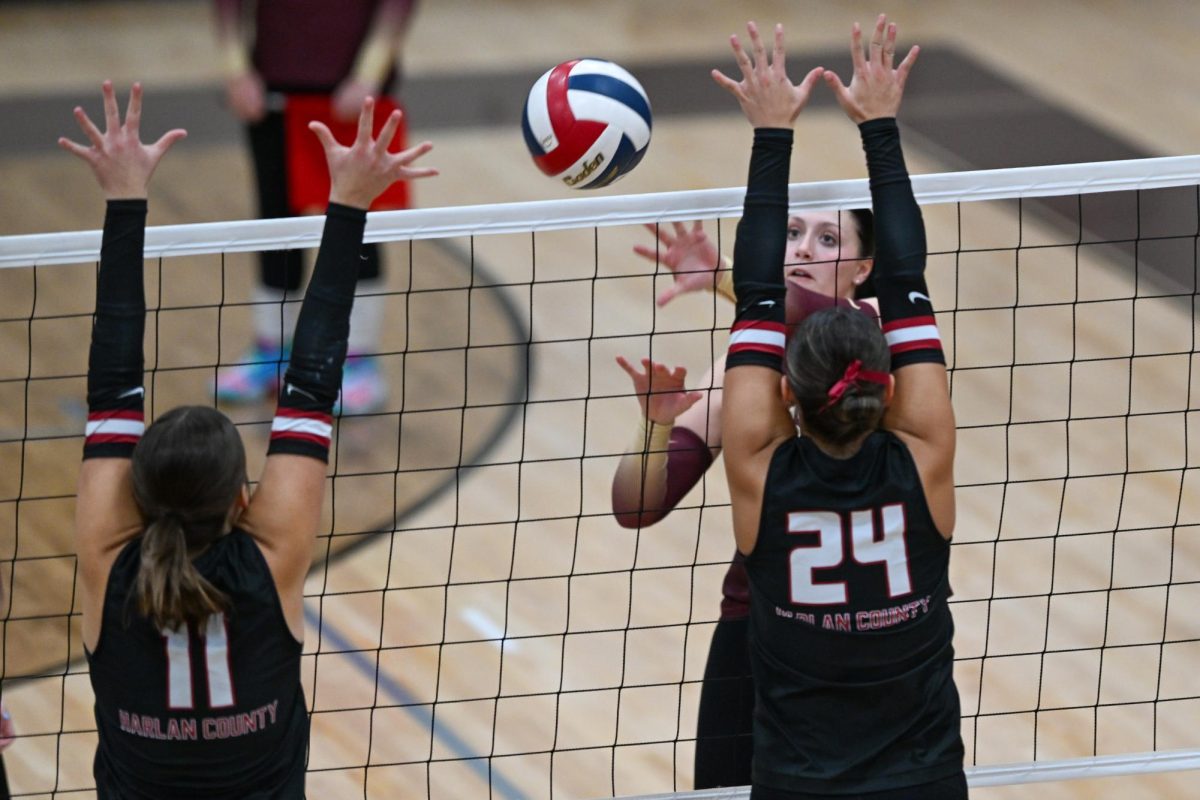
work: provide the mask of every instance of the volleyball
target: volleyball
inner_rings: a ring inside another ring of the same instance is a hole
[[[537,166],[546,174],[575,189],[592,189],[607,186],[632,170],[644,156],[651,137],[651,111],[648,98],[642,86],[627,70],[610,61],[588,58],[568,61],[555,66],[540,77],[530,90],[523,113],[522,126],[527,146]]]

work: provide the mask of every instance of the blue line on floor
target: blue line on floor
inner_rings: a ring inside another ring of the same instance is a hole
[[[367,657],[366,652],[358,649],[327,620],[323,621],[307,602],[305,608],[306,621],[320,632],[321,638],[328,641],[334,650],[350,657],[353,664],[367,677],[373,680],[386,696],[425,727],[433,730],[434,737],[459,758],[486,784],[490,784],[498,797],[504,800],[528,800],[527,796],[501,774],[495,766],[489,764],[488,759],[474,754],[469,744],[443,721],[434,726],[432,712],[427,704],[422,704],[399,681],[379,670],[373,660]]]

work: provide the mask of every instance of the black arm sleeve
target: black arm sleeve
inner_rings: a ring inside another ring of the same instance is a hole
[[[88,417],[83,458],[129,457],[144,429],[143,344],[146,310],[143,269],[143,254],[147,200],[108,200],[101,247],[101,255],[96,290],[96,307],[89,353],[87,384]]]
[[[912,363],[929,362],[945,363],[925,276],[927,244],[922,214],[916,202],[902,152],[898,127],[894,118],[867,120],[859,126],[867,163],[874,213],[876,252],[873,272],[880,308],[880,315],[891,352],[893,370]]]
[[[875,277],[877,281],[890,278],[919,276],[924,274],[927,248],[923,217],[914,197],[901,146],[898,126],[893,118],[868,120],[859,126],[867,163],[873,207],[876,242]]]
[[[280,392],[277,414],[272,426],[269,454],[282,453],[305,455],[327,461],[331,429],[331,413],[339,392],[347,347],[350,314],[354,299],[367,211],[332,203],[328,207],[322,241],[297,322],[289,365]]]
[[[747,365],[763,366],[782,371],[785,322],[785,285],[783,276],[788,212],[788,177],[793,138],[791,129],[756,129],[747,184],[743,216],[738,225],[734,251],[733,274],[737,310],[726,368]]]

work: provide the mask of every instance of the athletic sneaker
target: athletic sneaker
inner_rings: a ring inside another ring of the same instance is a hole
[[[369,356],[349,356],[344,364],[341,393],[334,411],[335,416],[343,413],[348,415],[363,414],[376,411],[383,407],[387,398],[387,388],[377,359]]]
[[[254,403],[273,398],[277,393],[285,370],[289,352],[278,344],[256,341],[239,356],[235,365],[222,368],[218,371],[216,388],[218,401],[239,404]]]

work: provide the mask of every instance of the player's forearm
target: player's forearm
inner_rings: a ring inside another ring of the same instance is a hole
[[[656,443],[653,437],[642,433],[644,444],[635,443],[634,449],[623,456],[613,480],[612,505],[614,515],[623,528],[649,527],[667,516],[699,481],[713,462],[712,451],[701,437],[685,426],[660,426],[668,430],[665,444],[660,432]]]
[[[928,288],[924,277],[927,254],[927,243],[921,211],[915,200],[903,156],[898,128],[893,118],[868,120],[859,126],[866,155],[874,210],[876,249],[874,273],[881,319],[891,352],[893,370],[914,363],[945,363]]]
[[[782,234],[787,228],[787,184],[793,138],[791,129],[755,129],[743,214],[737,228],[734,251],[733,278],[735,291],[739,300],[750,291],[785,290],[782,268],[785,255],[786,241]]]
[[[734,251],[733,278],[737,302],[737,313],[731,338],[727,369],[742,365],[764,366],[781,371],[784,339],[785,287],[783,276],[788,208],[787,185],[793,134],[792,130],[759,128],[755,133],[742,220],[738,224]]]
[[[143,199],[108,200],[101,249],[101,256],[96,288],[96,309],[88,360],[87,397],[89,412],[83,457],[128,457],[144,426],[142,381],[144,368],[143,343],[146,311],[143,269],[143,251],[147,201]]]
[[[349,332],[349,319],[354,300],[366,214],[364,210],[330,203],[320,248],[297,322],[289,364],[279,398],[279,409],[273,423],[269,453],[297,454],[327,460],[331,428],[331,413],[340,388]]]
[[[664,506],[667,484],[667,453],[671,426],[653,423],[643,418],[631,447],[621,458],[614,476],[612,488],[612,507],[614,515],[623,527],[632,528],[651,525],[669,512]]]
[[[922,215],[913,193],[902,150],[899,131],[894,118],[869,120],[859,126],[867,163],[874,214],[876,249],[874,274],[877,281],[896,276],[924,274],[927,246]]]

